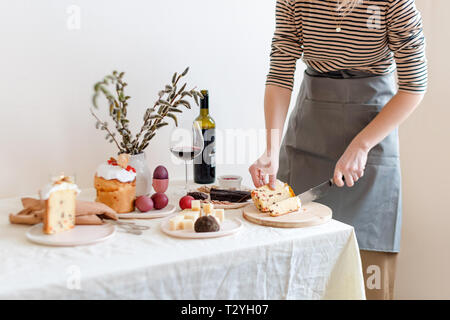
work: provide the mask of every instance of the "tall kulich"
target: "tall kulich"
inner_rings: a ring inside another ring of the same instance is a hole
[[[201,154],[194,159],[193,171],[194,169],[194,179],[195,183],[204,184],[214,183],[216,174],[215,151],[215,123],[209,113],[209,95],[207,90],[200,90],[204,98],[200,100],[200,115],[194,120],[200,124],[204,140],[204,149]]]

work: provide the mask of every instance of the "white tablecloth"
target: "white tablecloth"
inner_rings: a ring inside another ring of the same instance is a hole
[[[29,242],[24,236],[29,226],[9,224],[8,213],[21,209],[20,198],[0,199],[0,298],[5,299],[224,299],[364,299],[364,288],[358,247],[352,227],[334,220],[324,225],[298,229],[285,229],[265,227],[252,224],[243,219],[240,210],[226,210],[226,217],[237,217],[244,222],[244,229],[237,234],[222,238],[198,240],[173,239],[161,232],[159,226],[161,219],[147,220],[134,220],[139,224],[152,227],[140,236],[118,232],[114,238],[98,244],[71,248],[46,247]],[[80,195],[81,199],[93,200],[93,190],[84,190]],[[170,197],[175,205],[176,197]]]

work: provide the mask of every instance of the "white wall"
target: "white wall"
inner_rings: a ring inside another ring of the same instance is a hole
[[[145,107],[153,103],[157,92],[170,78],[173,72],[190,65],[189,83],[211,90],[211,110],[219,128],[263,128],[263,90],[274,23],[274,0],[265,0],[117,1],[22,1],[0,1],[0,71],[0,101],[1,119],[0,128],[1,166],[0,198],[34,193],[47,181],[50,174],[60,171],[75,173],[80,187],[90,187],[97,164],[115,153],[114,146],[106,143],[102,134],[94,129],[94,121],[88,112],[93,84],[114,69],[126,71],[129,85],[131,121],[139,124]],[[450,298],[450,253],[448,246],[450,242],[448,198],[449,130],[448,76],[450,72],[448,59],[449,45],[442,37],[442,31],[450,27],[446,14],[450,9],[448,0],[417,0],[418,7],[423,10],[428,41],[428,56],[430,64],[430,89],[423,104],[400,130],[404,188],[404,226],[396,292],[398,298]],[[159,131],[146,153],[151,168],[163,163],[168,167],[172,178],[183,178],[183,166],[172,164],[168,148],[169,128]],[[66,11],[71,4],[81,8],[81,29],[69,30],[66,26],[69,15]],[[247,156],[247,163],[219,166],[219,173],[238,173],[245,176],[248,184],[247,166],[253,158]],[[197,114],[197,110],[183,113],[182,124],[188,125]],[[300,85],[302,67],[299,63],[296,79],[296,88]],[[218,148],[219,156],[227,150]]]
[[[448,32],[450,25],[448,15],[450,4],[449,0],[415,0],[422,13],[427,41],[427,55],[429,63],[429,88],[423,103],[400,129],[400,137],[402,162],[404,211],[401,251],[399,259],[396,295],[398,299],[450,299],[450,223],[449,190],[450,173],[449,169],[450,159],[450,104],[448,99],[450,67],[448,56],[450,49]]]
[[[189,84],[210,90],[211,111],[219,129],[248,128],[263,129],[263,95],[265,76],[268,70],[270,44],[274,26],[274,0],[231,0],[223,1],[215,0],[87,1],[22,1],[0,1],[1,68],[0,87],[2,118],[0,129],[0,144],[2,148],[0,166],[4,168],[0,185],[0,197],[34,193],[49,179],[49,175],[62,171],[76,175],[78,184],[82,187],[91,186],[96,165],[117,152],[113,145],[105,142],[103,132],[95,131],[95,122],[89,113],[93,84],[114,69],[126,72],[130,102],[129,111],[133,129],[138,130],[146,106],[152,105],[159,90],[170,81],[173,72],[183,70],[187,66],[192,67],[187,79]],[[146,151],[151,169],[161,163],[169,167],[171,178],[184,178],[184,166],[171,162],[168,146],[170,128],[163,128]],[[238,173],[245,176],[248,183],[247,166],[257,155],[253,154],[239,164],[219,166],[218,173]],[[181,115],[181,125],[189,125],[198,113],[196,109]],[[80,29],[71,29],[74,25],[72,4],[80,9]],[[225,150],[218,148],[219,158],[224,154]]]

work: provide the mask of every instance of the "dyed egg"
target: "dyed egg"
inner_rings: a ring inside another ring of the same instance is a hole
[[[169,182],[168,176],[168,172],[166,168],[161,165],[156,167],[153,173],[153,180],[152,185],[154,189],[157,193],[163,193],[167,190]]]
[[[161,209],[165,208],[168,204],[168,197],[163,193],[157,192],[151,196],[151,200],[153,200],[154,208],[157,209]]]
[[[156,167],[153,173],[153,178],[158,179],[167,179],[169,178],[167,169],[163,166],[161,165]]]
[[[144,195],[137,197],[136,202],[135,200],[135,205],[138,210],[142,212],[147,212],[153,209],[154,205],[153,200],[150,198]]]

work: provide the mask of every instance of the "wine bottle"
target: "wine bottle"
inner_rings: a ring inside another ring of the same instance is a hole
[[[204,142],[204,148],[201,154],[195,158],[193,167],[194,173],[194,183],[205,184],[213,183],[215,180],[216,170],[215,155],[215,123],[209,113],[209,95],[207,90],[201,90],[203,97],[200,102],[200,114],[194,121],[198,122],[202,131]]]

